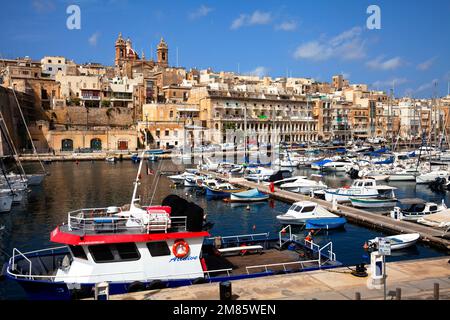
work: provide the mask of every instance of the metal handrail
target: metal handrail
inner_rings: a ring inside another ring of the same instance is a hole
[[[319,257],[321,257],[322,253],[322,252],[325,248],[330,247],[329,251],[328,249],[329,257],[332,260],[330,261],[334,261],[336,260],[336,256],[334,252],[333,251],[333,244],[331,241],[324,246],[320,248],[319,253]]]
[[[282,243],[282,235],[286,229],[289,229],[289,241],[293,241],[292,240],[291,225],[289,225],[285,227],[279,232],[279,236],[280,250],[282,246],[282,245],[287,242]]]
[[[304,268],[303,265],[305,263],[315,263],[320,261],[318,260],[307,260],[305,261],[300,261],[284,263],[270,264],[262,265],[250,266],[246,267],[247,274],[249,274],[249,269],[251,269],[264,268],[267,273],[268,271],[267,267],[282,266],[283,266],[284,271],[287,271],[286,268],[287,265],[300,264],[302,269]]]
[[[8,266],[7,273],[16,278],[25,278],[35,279],[33,278],[42,279],[46,279],[44,278],[51,279],[53,282],[56,278],[61,279],[65,279],[98,277],[109,276],[121,275],[125,275],[123,272],[119,273],[89,274],[91,275],[65,275],[61,276],[53,275],[54,276],[48,275],[31,275],[31,268],[30,270],[30,275],[26,275],[11,273],[16,270],[10,270]],[[196,275],[201,272],[182,273],[174,275],[158,275],[150,277],[146,277],[145,280],[154,279],[159,279],[164,278],[169,279],[172,277]],[[232,271],[231,267],[228,269],[221,269],[206,271],[200,271],[207,274],[210,279],[209,273],[227,272],[228,277]],[[134,271],[132,272],[126,272],[126,275],[132,274],[141,274],[145,272],[141,271]]]
[[[222,241],[224,239],[229,239],[234,238],[239,241],[239,237],[240,238],[250,237],[253,242],[254,240],[254,238],[258,236],[265,236],[267,239],[269,236],[269,232],[265,233],[255,234],[241,235],[229,236],[221,237]],[[207,239],[210,240],[214,240],[215,238],[216,237],[211,237]]]
[[[12,267],[13,271],[16,271],[15,258],[15,252],[16,252],[21,256],[27,261],[28,261],[29,265],[29,272],[28,276],[31,280],[32,267],[32,263],[30,259],[29,259],[21,252],[16,248],[13,249],[12,263]]]

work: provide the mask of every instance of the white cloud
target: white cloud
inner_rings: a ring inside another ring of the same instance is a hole
[[[46,13],[54,10],[55,8],[55,4],[50,0],[33,0],[32,3],[33,8],[39,13]]]
[[[386,71],[389,70],[394,70],[398,68],[404,64],[403,60],[399,57],[397,57],[386,60],[383,61],[384,57],[380,56],[373,60],[366,62],[367,66],[373,69],[382,70]]]
[[[246,73],[247,75],[254,76],[263,77],[267,75],[269,70],[269,69],[263,66],[259,66],[257,67],[251,71]]]
[[[436,59],[436,57],[433,57],[417,65],[417,69],[423,71],[425,71],[429,69],[433,64]]]
[[[404,78],[392,78],[388,80],[379,80],[372,83],[372,86],[376,88],[384,88],[388,87],[390,88],[407,83],[408,81],[408,79]]]
[[[189,13],[189,19],[194,20],[203,17],[207,16],[210,12],[214,10],[213,8],[208,7],[204,5],[201,5],[200,7],[193,12]]]
[[[296,30],[297,26],[297,22],[293,20],[289,21],[285,21],[275,26],[276,31],[277,30],[288,31],[292,31]]]
[[[365,41],[363,41],[361,37],[362,31],[362,27],[355,27],[329,39],[323,37],[318,40],[314,40],[303,44],[298,47],[294,53],[294,59],[308,59],[317,61],[330,59],[331,58],[338,58],[344,60],[353,60],[362,58],[366,56],[365,47]]]
[[[262,12],[258,10],[257,10],[250,15],[248,14],[240,14],[240,16],[234,20],[233,21],[230,28],[234,30],[238,29],[244,26],[263,25],[269,24],[272,20],[272,14],[269,12]]]
[[[419,92],[420,92],[428,90],[434,87],[434,84],[438,82],[438,79],[433,79],[431,82],[425,83],[421,85],[414,91]]]
[[[261,25],[268,24],[271,20],[271,13],[269,12],[261,12],[257,10],[251,15],[249,21],[249,25]]]
[[[95,32],[95,33],[91,35],[91,36],[88,40],[89,44],[92,46],[96,46],[99,38],[100,37],[100,33],[99,32]]]

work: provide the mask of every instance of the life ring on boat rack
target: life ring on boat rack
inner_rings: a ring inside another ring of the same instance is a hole
[[[172,251],[176,258],[182,259],[188,256],[190,249],[189,244],[185,241],[181,239],[180,240],[176,240],[173,245],[172,250]]]

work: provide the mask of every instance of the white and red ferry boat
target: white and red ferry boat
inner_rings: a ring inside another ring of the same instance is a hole
[[[142,207],[137,204],[136,195],[142,163],[141,161],[131,204],[128,209],[117,207],[82,209],[68,213],[68,221],[51,231],[50,240],[64,246],[24,253],[15,248],[12,256],[3,268],[3,274],[10,280],[16,281],[22,286],[32,299],[74,299],[94,296],[95,283],[108,282],[110,294],[119,294],[143,290],[148,290],[190,285],[202,283],[266,276],[275,274],[337,267],[341,265],[336,259],[331,242],[322,247],[293,235],[289,226],[280,231],[277,237],[271,238],[269,233],[226,237],[213,237],[203,228],[204,220],[203,212],[196,210],[190,211],[186,201],[176,196],[169,196],[171,206],[154,206]]]

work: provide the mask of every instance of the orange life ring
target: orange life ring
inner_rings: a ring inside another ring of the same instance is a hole
[[[183,240],[176,240],[172,248],[172,251],[175,256],[176,257],[180,259],[184,258],[189,254],[190,248],[187,242]]]

